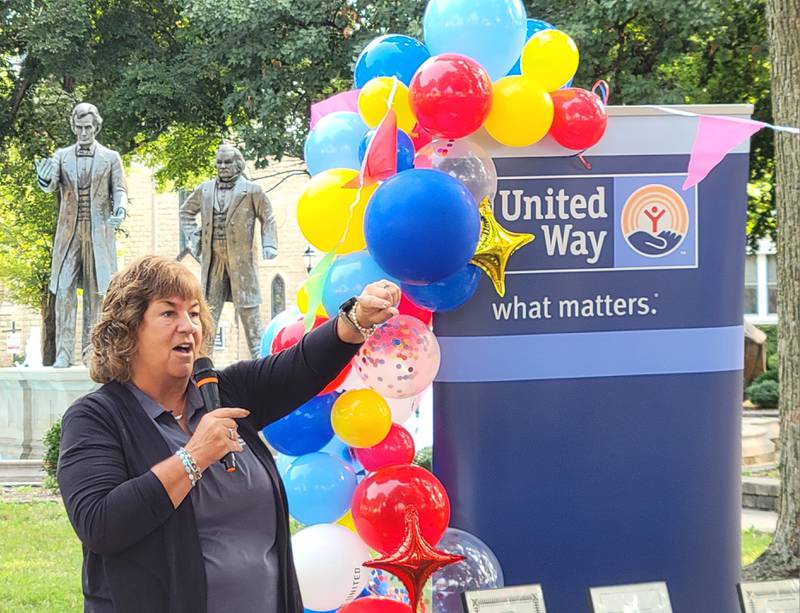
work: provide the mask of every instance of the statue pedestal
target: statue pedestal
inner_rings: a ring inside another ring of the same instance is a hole
[[[50,427],[77,398],[95,389],[98,385],[89,378],[87,369],[81,365],[65,369],[41,368],[0,368],[0,460],[41,459],[44,452],[42,439]]]

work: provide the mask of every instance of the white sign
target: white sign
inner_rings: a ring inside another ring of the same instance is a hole
[[[800,613],[800,579],[740,583],[738,587],[741,607],[743,613]]]
[[[541,584],[500,588],[496,589],[464,592],[462,597],[467,613],[546,613],[544,599]]]
[[[589,588],[590,600],[594,613],[672,613],[672,610],[666,583],[662,582],[623,585]]]
[[[12,332],[8,332],[6,338],[6,349],[7,353],[13,354],[21,352],[22,346],[22,333],[19,331]]]

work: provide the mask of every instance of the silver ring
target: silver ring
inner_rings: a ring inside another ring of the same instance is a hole
[[[228,431],[228,438],[232,440],[236,440],[236,432],[234,428],[229,428]]]

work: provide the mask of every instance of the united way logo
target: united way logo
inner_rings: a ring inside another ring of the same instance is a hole
[[[686,205],[680,195],[670,187],[662,184],[650,184],[639,188],[629,196],[623,207],[620,221],[622,233],[629,246],[635,251],[645,257],[657,258],[665,256],[673,252],[680,246],[687,234],[689,223],[689,213]]]

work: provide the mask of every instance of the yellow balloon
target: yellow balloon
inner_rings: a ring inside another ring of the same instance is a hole
[[[358,176],[358,171],[351,169],[330,169],[317,174],[310,180],[298,202],[297,213],[298,224],[302,233],[311,245],[323,252],[333,251],[347,230],[343,243],[336,249],[336,253],[343,254],[363,249],[366,245],[363,230],[363,219],[367,203],[377,186],[373,185],[362,189],[358,200],[353,209],[349,227],[347,225],[351,212],[351,208],[359,194],[357,188],[343,187]]]
[[[357,531],[352,514],[350,510],[349,510],[335,523],[344,527],[357,534]]]
[[[308,312],[309,302],[309,298],[305,286],[301,286],[296,295],[296,303],[300,312],[304,314]],[[318,317],[328,317],[323,305],[321,304],[317,307],[316,316]]]
[[[385,399],[373,390],[369,389],[347,390],[335,401],[331,413],[331,421],[334,431],[339,438],[349,446],[359,448],[366,448],[374,446],[384,440],[391,428],[391,411]]]
[[[554,115],[553,103],[550,94],[535,80],[522,76],[509,76],[496,81],[494,85],[491,110],[483,125],[495,140],[507,146],[522,147],[531,145],[542,139],[550,129]]]
[[[359,111],[365,123],[371,128],[376,127],[384,117],[388,109],[388,101],[395,83],[395,79],[388,77],[376,77],[368,82],[361,90],[358,99],[358,105]],[[416,119],[410,105],[408,87],[401,82],[397,81],[397,87],[391,108],[397,113],[398,128],[408,133],[415,127]]]
[[[540,31],[529,40],[523,49],[521,57],[521,71],[523,76],[530,77],[536,80],[549,92],[559,89],[575,76],[579,62],[579,52],[577,46],[571,37],[562,31],[553,29]]]

